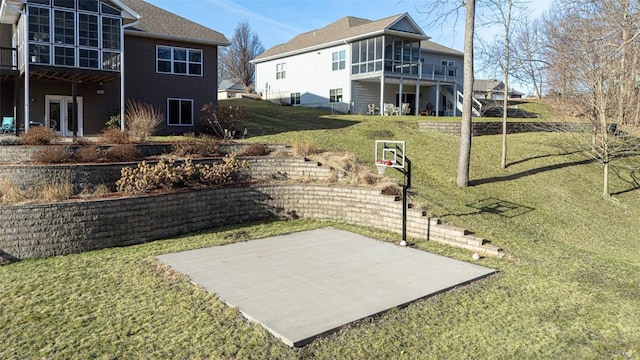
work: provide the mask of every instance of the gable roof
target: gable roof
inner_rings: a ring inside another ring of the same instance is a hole
[[[475,79],[474,82],[473,87],[473,91],[486,92],[495,90],[499,90],[503,89],[503,85],[502,81],[500,81],[493,79]]]
[[[223,79],[219,85],[218,84],[218,89],[219,91],[223,90],[227,90],[244,91],[245,87],[242,85],[231,80],[227,79],[224,80]]]
[[[339,43],[355,41],[361,38],[384,34],[400,34],[422,40],[429,39],[415,23],[407,13],[403,13],[374,21],[360,18],[347,16],[336,21],[322,28],[314,30],[298,35],[286,43],[274,46],[256,57],[252,62],[258,62],[265,61],[272,58],[276,58],[309,51],[320,48],[332,46]]]
[[[456,56],[460,56],[460,57],[464,56],[464,53],[429,40],[422,40],[421,43],[421,48],[430,52],[438,53],[447,55]]]
[[[141,0],[119,0],[132,9],[141,16],[140,20],[131,26],[124,29],[126,34],[130,35],[180,41],[184,41],[212,45],[226,46],[230,45],[229,40],[221,33],[199,24]]]

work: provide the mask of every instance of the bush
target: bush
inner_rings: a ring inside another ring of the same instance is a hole
[[[100,158],[100,150],[97,145],[90,145],[86,146],[82,146],[77,149],[72,157],[78,162],[83,163],[92,163],[97,162]]]
[[[73,154],[70,148],[66,146],[47,146],[35,152],[31,156],[31,161],[42,164],[52,164],[63,163],[69,161]]]
[[[220,156],[219,140],[217,138],[207,135],[201,135],[197,137],[193,136],[185,136],[186,140],[175,144],[172,150],[171,155],[178,157],[205,157]]]
[[[125,117],[125,121],[129,134],[134,141],[144,141],[155,132],[164,121],[164,117],[160,110],[149,104],[136,102],[135,100],[128,100]]]
[[[120,114],[116,114],[109,117],[109,120],[105,123],[105,127],[107,128],[111,128],[120,129],[121,127],[121,118]]]
[[[144,161],[135,168],[125,167],[121,169],[121,177],[116,183],[118,191],[129,193],[139,194],[158,189],[166,190],[179,187],[201,188],[232,183],[247,179],[249,175],[248,167],[245,161],[238,161],[235,154],[224,159],[223,163],[203,164],[193,164],[189,159],[177,166],[173,160],[160,160],[156,165],[151,165]]]
[[[56,137],[54,130],[45,127],[40,126],[29,128],[28,132],[20,135],[20,143],[26,145],[43,145],[50,144]]]
[[[264,156],[268,154],[269,154],[269,150],[267,146],[263,144],[251,144],[245,148],[242,154],[242,155],[247,156]]]
[[[113,144],[126,144],[130,142],[130,138],[128,133],[124,132],[119,128],[106,128],[101,132],[100,136],[102,141],[106,143]]]
[[[307,142],[303,143],[299,142],[295,142],[293,145],[293,152],[294,156],[305,156],[314,155],[322,152],[322,151],[312,144]]]
[[[105,159],[110,162],[130,162],[139,160],[144,158],[144,154],[133,144],[117,144],[109,148],[105,153]]]
[[[212,102],[204,105],[201,111],[201,117],[200,119],[202,126],[204,132],[225,139],[231,139],[241,135],[236,133],[236,129],[242,128],[242,124],[248,114],[245,108],[241,106],[227,105],[217,105]]]

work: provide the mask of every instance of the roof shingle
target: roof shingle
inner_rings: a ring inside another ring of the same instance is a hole
[[[121,0],[121,2],[139,14],[141,17],[140,21],[131,27],[126,28],[126,32],[130,34],[136,34],[143,36],[169,38],[177,40],[225,46],[229,45],[230,43],[226,36],[216,31],[141,0]]]
[[[270,57],[284,54],[335,42],[360,36],[383,31],[408,14],[405,13],[392,16],[375,21],[349,16],[340,19],[322,28],[311,31],[298,35],[286,43],[274,46],[256,57],[255,60],[265,59]]]

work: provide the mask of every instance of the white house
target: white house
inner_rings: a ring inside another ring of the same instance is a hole
[[[252,61],[256,66],[256,89],[267,100],[297,106],[308,106],[329,108],[342,113],[367,114],[373,104],[378,112],[388,104],[400,109],[402,103],[409,104],[409,113],[418,115],[432,109],[435,115],[460,115],[457,104],[463,81],[463,53],[432,42],[408,14],[404,13],[375,21],[353,17],[345,17],[322,28],[298,35],[286,43],[270,48]]]

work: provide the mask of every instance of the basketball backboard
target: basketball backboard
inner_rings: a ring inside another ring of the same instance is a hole
[[[404,169],[405,167],[405,141],[383,140],[375,140],[375,162],[376,166],[383,166]]]

